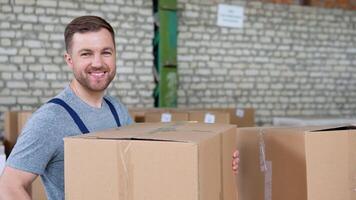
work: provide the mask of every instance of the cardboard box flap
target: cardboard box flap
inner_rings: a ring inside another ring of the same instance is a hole
[[[259,132],[264,133],[262,132],[267,132],[272,131],[275,133],[280,133],[280,134],[284,133],[289,134],[287,133],[300,134],[310,134],[319,132],[336,131],[341,131],[352,130],[356,129],[356,126],[348,125],[346,126],[336,126],[338,127],[332,126],[302,126],[282,127],[284,126],[276,127],[263,127],[259,128]],[[247,130],[250,128],[238,128],[244,130],[244,129]],[[254,129],[252,128],[251,128],[252,130]]]
[[[312,132],[320,132],[335,131],[339,131],[352,130],[356,130],[356,126],[354,125],[344,125],[346,126],[331,127],[317,130],[309,131]]]
[[[104,131],[71,137],[74,138],[99,139],[122,140],[136,140],[159,141],[181,142],[196,143],[205,140],[218,134],[217,130],[222,129],[218,126],[209,130],[207,127],[203,130],[199,129],[199,123],[179,122],[174,123],[156,123],[134,124],[129,126],[106,130]],[[235,127],[231,126],[230,128]]]

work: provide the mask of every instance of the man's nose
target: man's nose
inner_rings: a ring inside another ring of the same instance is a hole
[[[93,56],[92,65],[94,67],[102,67],[103,63],[103,62],[102,58],[100,54],[96,54]]]

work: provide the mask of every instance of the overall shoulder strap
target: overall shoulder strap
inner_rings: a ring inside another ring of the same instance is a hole
[[[68,112],[83,134],[89,133],[89,131],[83,122],[80,118],[78,114],[66,103],[61,99],[57,98],[54,98],[47,102],[50,103],[54,103],[60,105],[64,108],[65,108],[67,112]]]
[[[111,111],[113,116],[114,116],[117,126],[120,127],[121,125],[119,117],[117,112],[114,106],[108,99],[104,98],[105,101],[108,105]]]

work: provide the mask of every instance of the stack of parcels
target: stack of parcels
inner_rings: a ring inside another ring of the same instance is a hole
[[[32,114],[32,112],[30,111],[10,111],[5,113],[5,120],[4,118],[5,125],[4,129],[5,129],[4,141],[6,154],[8,157],[10,153],[16,142],[19,135],[20,134],[23,127]]]
[[[238,177],[239,200],[337,200],[356,200],[356,127],[352,126],[344,126],[342,127],[311,127],[277,128],[241,128],[237,129],[237,147],[240,152],[240,161]]]
[[[231,156],[236,147],[236,126],[232,125],[204,124],[184,122],[174,123],[137,123],[133,125],[100,132],[65,138],[65,200],[96,200],[100,199],[111,200],[141,200],[145,199],[158,200],[235,200],[237,196],[236,186],[231,167]]]
[[[5,152],[7,156],[9,156],[11,152],[12,149],[16,143],[17,139],[21,133],[22,129],[26,123],[29,118],[31,117],[32,113],[31,111],[10,111],[5,113],[5,131],[4,140]],[[37,177],[31,186],[31,198],[34,200],[46,200],[47,198],[43,184],[40,178],[41,177]]]
[[[241,109],[227,108],[215,108],[205,109],[183,108],[151,108],[143,109],[137,108],[135,109],[129,109],[130,114],[135,122],[165,122],[188,121],[195,121],[205,123],[213,123],[234,124],[240,127],[252,127],[255,125],[254,118],[254,109],[250,108]]]

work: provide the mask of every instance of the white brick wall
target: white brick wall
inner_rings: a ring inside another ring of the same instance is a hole
[[[102,16],[112,24],[116,34],[118,52],[117,57],[117,76],[110,88],[110,92],[120,98],[124,104],[130,107],[138,106],[143,107],[153,107],[152,91],[154,86],[152,72],[153,61],[152,50],[153,28],[152,1],[134,1],[130,0],[110,1],[97,0],[88,2],[51,0],[13,0],[11,1],[0,1],[0,136],[3,129],[3,112],[9,110],[16,110],[35,109],[57,93],[68,83],[72,76],[70,70],[66,65],[63,58],[64,46],[64,38],[63,33],[66,24],[76,16],[87,14]],[[133,85],[132,80],[140,82]],[[137,91],[146,91],[141,93]]]
[[[256,110],[257,124],[271,124],[273,116],[292,116],[301,115],[338,116],[347,117],[356,114],[356,81],[355,67],[356,59],[356,31],[354,25],[356,21],[356,12],[350,11],[271,4],[253,1],[225,0],[216,1],[186,0],[180,0],[178,5],[181,9],[180,14],[178,41],[178,67],[180,75],[180,87],[178,93],[179,106],[202,107],[253,106]],[[245,10],[244,29],[235,29],[216,26],[217,2],[243,6]]]

